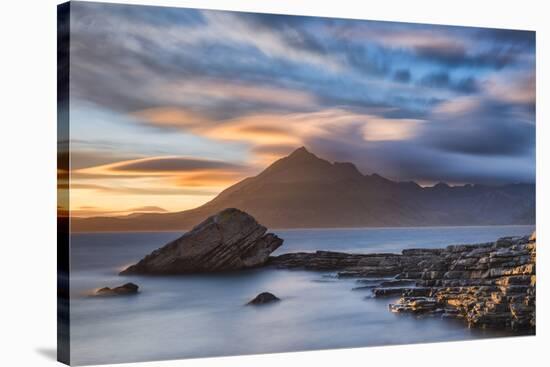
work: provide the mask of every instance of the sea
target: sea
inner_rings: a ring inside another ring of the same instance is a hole
[[[397,298],[374,299],[368,291],[352,290],[359,285],[356,279],[337,279],[335,273],[297,270],[259,269],[219,274],[175,276],[118,276],[120,271],[166,243],[181,236],[183,232],[77,233],[71,235],[71,362],[80,365],[300,351],[465,340],[517,335],[510,332],[470,329],[463,322],[430,316],[423,317],[390,313],[387,306]],[[477,226],[472,227],[359,228],[349,229],[298,229],[273,231],[285,241],[274,255],[291,252],[325,250],[359,253],[399,252],[408,248],[435,248],[449,245],[488,242],[504,236],[529,235],[535,226]],[[137,283],[140,288],[139,295],[101,298],[89,296],[100,287],[117,286],[127,282]],[[245,304],[264,290],[281,298],[280,302],[256,307]]]

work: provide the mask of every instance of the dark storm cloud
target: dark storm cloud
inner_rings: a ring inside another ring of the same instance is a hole
[[[423,141],[441,151],[467,154],[475,156],[520,156],[534,152],[535,142],[535,125],[531,122],[520,121],[517,113],[521,114],[521,106],[513,105],[492,100],[486,99],[468,111],[460,114],[448,116],[434,116],[430,128],[423,137]]]
[[[520,158],[509,156],[495,156],[477,157],[472,155],[438,150],[437,148],[421,144],[417,140],[405,141],[397,141],[365,142],[358,139],[356,134],[350,132],[345,138],[347,144],[342,144],[334,140],[321,138],[308,141],[307,145],[320,156],[330,156],[333,161],[348,162],[353,162],[363,174],[369,174],[378,173],[385,177],[400,181],[413,181],[423,183],[447,182],[460,184],[464,183],[495,184],[518,183],[533,183],[535,178],[535,167],[533,158],[527,155]]]

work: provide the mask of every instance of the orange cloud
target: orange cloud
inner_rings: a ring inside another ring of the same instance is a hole
[[[185,131],[202,136],[221,141],[233,141],[247,143],[252,147],[252,152],[257,154],[252,164],[264,164],[268,161],[279,158],[292,149],[276,152],[274,147],[297,147],[305,144],[308,139],[323,137],[335,137],[339,131],[353,127],[362,132],[365,141],[379,141],[402,140],[414,137],[417,133],[423,121],[416,119],[389,119],[373,114],[367,114],[351,111],[341,108],[335,108],[303,113],[269,113],[249,115],[237,118],[219,121],[205,120],[201,124],[183,121],[177,126]],[[150,118],[149,122],[153,124],[168,124],[173,127],[176,123],[176,119],[172,120],[167,118],[166,111],[162,110],[158,115],[151,111],[140,116]],[[178,110],[171,113],[171,117],[188,116],[185,111]]]
[[[177,186],[186,187],[208,186],[223,187],[228,186],[235,183],[244,178],[244,176],[242,173],[230,172],[200,172],[178,177],[175,181]]]
[[[387,141],[406,140],[414,137],[418,130],[419,125],[423,123],[423,120],[413,119],[399,119],[377,118],[370,118],[363,128],[363,136],[366,141]]]
[[[76,216],[121,215],[134,212],[153,211],[151,203],[169,211],[175,211],[198,206],[208,201],[229,185],[236,182],[243,177],[245,170],[243,166],[228,162],[187,157],[151,157],[149,158],[128,160],[75,170],[71,174],[71,206],[80,208],[70,212]],[[87,208],[92,201],[98,208]]]
[[[147,121],[156,125],[179,128],[183,127],[192,128],[200,128],[201,125],[210,123],[210,120],[200,114],[180,108],[170,107],[159,107],[157,108],[153,108],[137,111],[133,115],[139,119]]]
[[[148,206],[133,208],[122,210],[111,210],[103,208],[91,206],[81,206],[76,209],[70,211],[72,217],[82,217],[105,216],[121,216],[134,214],[149,213],[163,213],[168,211],[158,206]]]

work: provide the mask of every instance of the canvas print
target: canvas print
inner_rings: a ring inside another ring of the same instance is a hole
[[[162,7],[73,2],[58,7],[58,279],[59,360],[68,364],[82,365],[481,339],[535,334],[536,272],[535,199],[535,31],[528,31]]]

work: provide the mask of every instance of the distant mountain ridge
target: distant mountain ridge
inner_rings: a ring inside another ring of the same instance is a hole
[[[436,226],[528,224],[535,224],[535,184],[512,184],[500,186],[470,185],[452,187],[442,182],[432,187],[422,187],[414,182],[395,182],[376,174],[364,175],[351,163],[332,163],[318,157],[303,147],[276,161],[256,176],[247,178],[221,192],[216,198],[197,208],[175,213],[147,213],[115,218],[111,217],[75,218],[71,219],[73,231],[149,231],[189,229],[211,215],[230,207],[241,209],[255,217],[259,222],[270,228],[374,227],[387,226]]]

